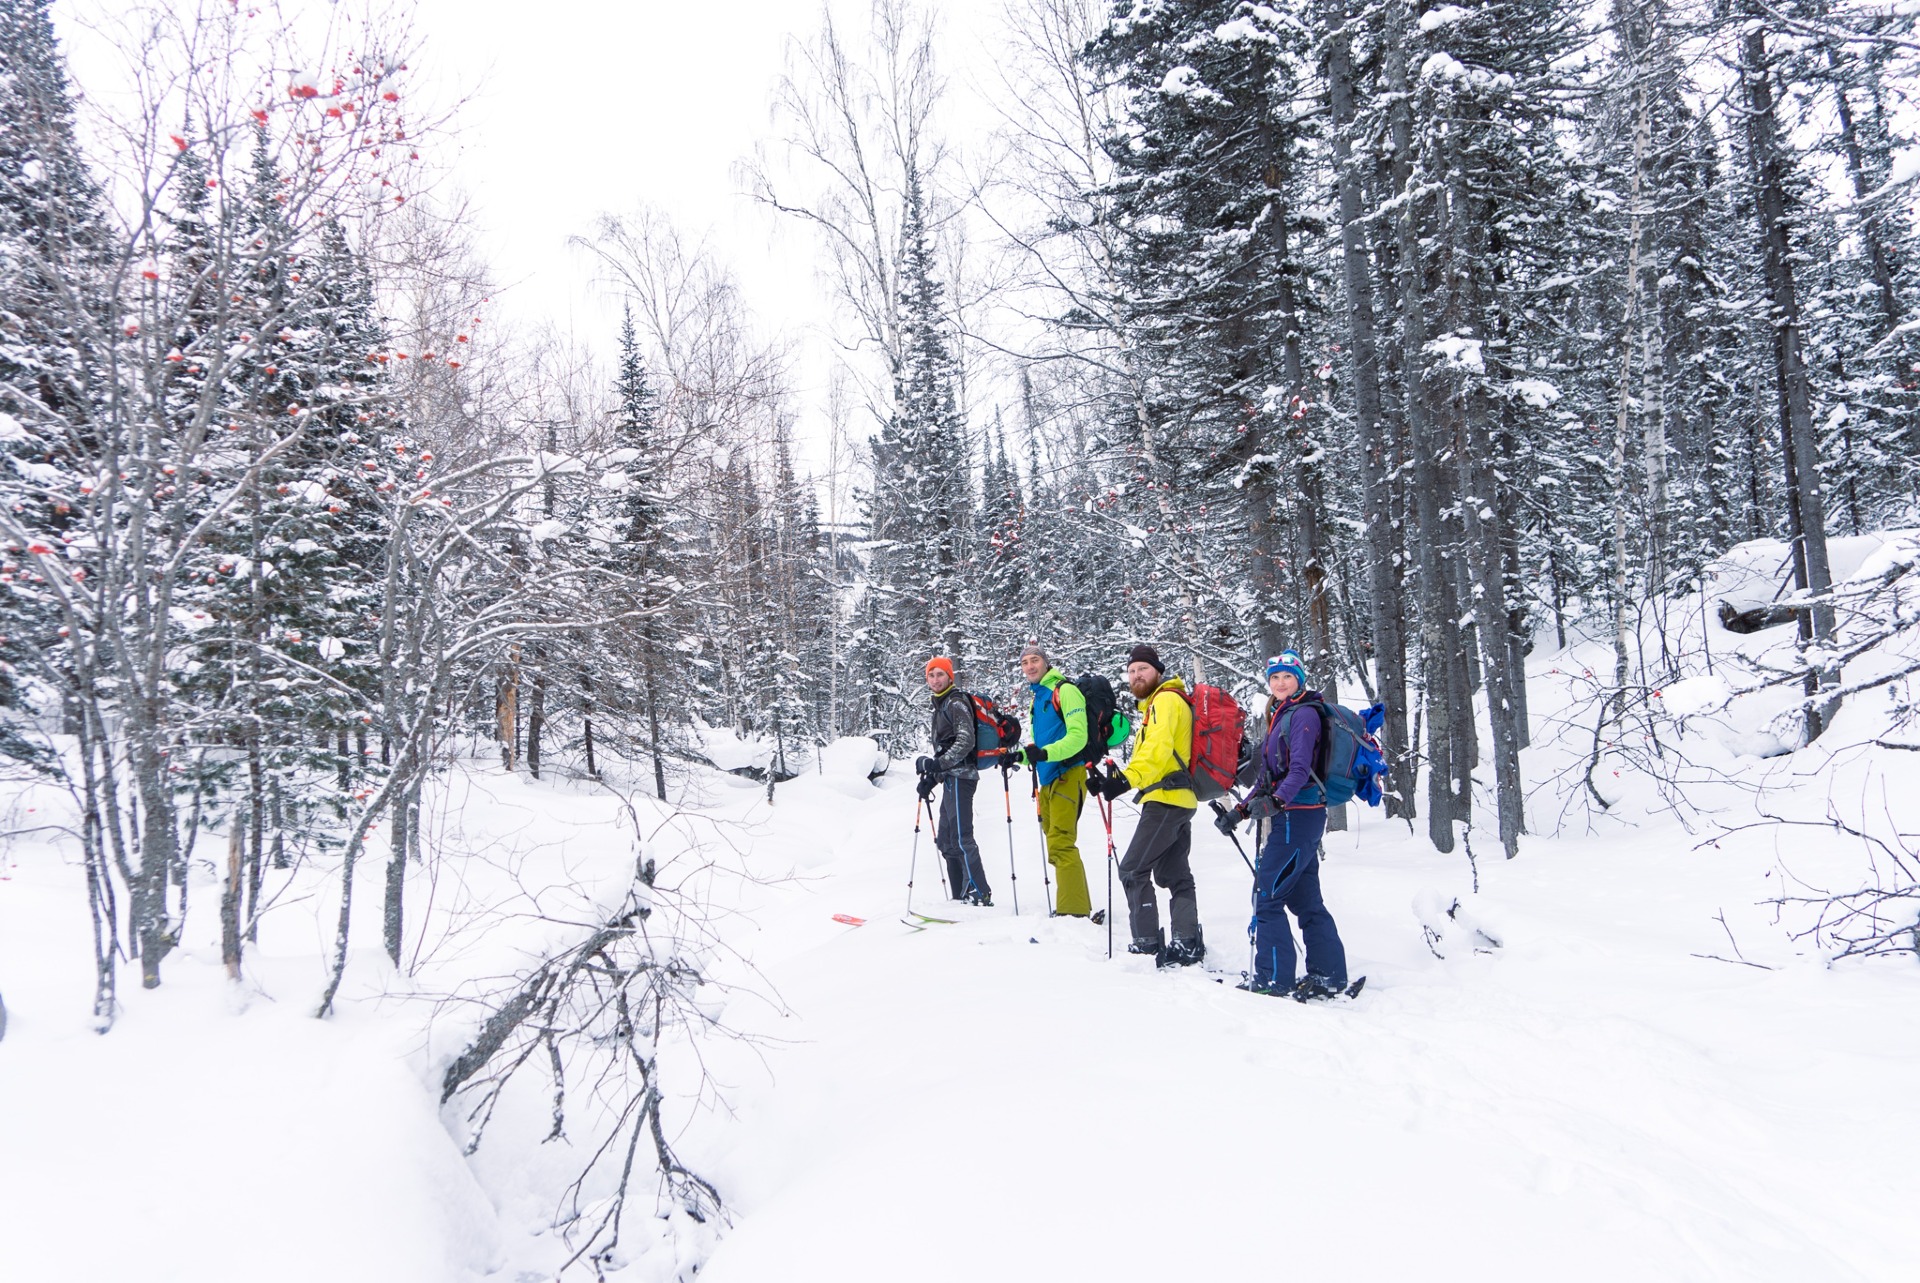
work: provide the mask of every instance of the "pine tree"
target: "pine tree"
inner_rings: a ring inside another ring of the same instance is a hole
[[[74,136],[72,100],[48,13],[49,0],[0,0],[0,449],[7,461],[0,497],[12,519],[0,581],[0,753],[32,763],[45,760],[37,738],[24,735],[16,719],[30,716],[28,681],[69,671],[58,642],[59,612],[24,555],[32,544],[56,549],[77,528],[71,502],[89,473],[90,422],[99,398],[110,312],[107,304],[111,251],[102,198]]]
[[[594,708],[606,708],[639,719],[640,731],[627,737],[650,756],[657,798],[666,798],[661,684],[665,679],[665,640],[672,624],[663,616],[678,586],[668,503],[665,489],[666,461],[659,433],[656,398],[647,373],[629,307],[625,308],[618,340],[618,359],[612,427],[616,449],[625,453],[626,482],[614,525],[610,564],[626,585],[625,604],[645,615],[638,624],[602,639],[605,652],[614,662],[604,668],[591,662],[579,679]],[[585,735],[593,735],[590,721]]]
[[[1116,172],[1108,197],[1126,240],[1119,267],[1123,324],[1133,332],[1142,396],[1133,413],[1117,415],[1112,429],[1135,463],[1128,522],[1152,536],[1151,561],[1209,568],[1209,576],[1180,607],[1187,641],[1257,668],[1257,659],[1305,636],[1324,665],[1332,659],[1325,493],[1303,350],[1316,286],[1309,281],[1297,247],[1320,229],[1305,214],[1302,95],[1308,34],[1296,19],[1272,8],[1209,0],[1124,9],[1089,48],[1089,57],[1127,93],[1127,130],[1107,144]],[[1250,599],[1246,620],[1230,604],[1240,583]],[[1151,632],[1171,633],[1173,620],[1141,620]]]
[[[924,194],[917,175],[910,173],[902,214],[900,283],[897,309],[903,354],[893,379],[893,409],[872,443],[872,488],[867,497],[869,529],[869,582],[862,631],[880,702],[872,714],[879,724],[899,730],[918,719],[905,705],[926,659],[937,652],[963,659],[967,620],[967,559],[974,512],[970,456],[959,398],[960,370],[952,349],[943,288],[937,280]]]

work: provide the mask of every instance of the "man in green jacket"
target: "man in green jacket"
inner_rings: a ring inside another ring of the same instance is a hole
[[[1092,909],[1083,863],[1077,848],[1077,830],[1087,793],[1087,767],[1079,759],[1089,739],[1084,696],[1048,659],[1037,643],[1030,643],[1021,651],[1020,666],[1030,692],[1029,722],[1033,739],[1020,753],[1016,762],[1036,767],[1039,782],[1038,809],[1049,863],[1055,869],[1057,886],[1055,913],[1059,916],[1089,917]]]

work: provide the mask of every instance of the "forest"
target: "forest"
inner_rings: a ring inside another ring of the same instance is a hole
[[[672,805],[722,736],[769,746],[749,769],[772,803],[844,736],[870,736],[896,762],[924,750],[926,660],[951,655],[966,686],[1012,701],[1020,646],[1037,639],[1065,670],[1118,672],[1130,645],[1149,640],[1190,678],[1253,689],[1270,655],[1294,647],[1328,698],[1385,706],[1386,813],[1442,853],[1479,836],[1511,860],[1529,850],[1529,655],[1604,643],[1574,708],[1593,809],[1615,802],[1598,777],[1661,736],[1661,693],[1692,671],[1677,638],[1704,611],[1737,635],[1791,623],[1796,640],[1758,680],[1793,693],[1794,747],[1815,743],[1862,690],[1894,692],[1893,728],[1913,722],[1905,667],[1859,680],[1845,665],[1916,625],[1912,612],[1861,613],[1828,543],[1920,520],[1920,251],[1913,130],[1920,13],[1874,0],[1007,0],[986,86],[992,129],[960,125],[939,6],[904,0],[812,16],[791,43],[764,145],[737,166],[744,198],[805,239],[835,318],[824,402],[808,399],[791,337],[764,324],[719,243],[655,208],[581,212],[575,243],[623,318],[610,334],[576,334],[504,319],[468,210],[441,180],[461,108],[420,86],[433,47],[399,9],[142,6],[114,31],[134,88],[101,95],[69,76],[51,0],[0,0],[0,759],[8,776],[69,795],[92,932],[94,1025],[113,1026],[129,985],[162,986],[189,916],[218,919],[223,964],[238,979],[288,879],[323,870],[331,898],[321,1016],[335,1010],[357,914],[398,966],[418,921],[409,874],[435,861],[421,807],[458,758],[539,779],[617,777]],[[644,891],[565,962],[550,959],[513,1001],[550,1007],[589,957],[672,1000],[685,977],[612,958]],[[1785,549],[1771,602],[1710,601],[1709,568],[1756,539]],[[661,1163],[696,1206],[713,1193],[673,1158],[645,1092]],[[512,1020],[479,1036],[467,1076],[511,1048]]]

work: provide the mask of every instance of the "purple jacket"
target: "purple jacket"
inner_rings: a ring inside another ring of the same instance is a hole
[[[1310,777],[1322,731],[1320,715],[1302,706],[1308,698],[1320,699],[1318,692],[1304,691],[1293,700],[1270,711],[1268,731],[1263,750],[1263,758],[1273,797],[1283,806],[1324,806],[1325,794],[1321,784]],[[1280,733],[1284,724],[1287,733]],[[1293,709],[1291,718],[1285,715]]]

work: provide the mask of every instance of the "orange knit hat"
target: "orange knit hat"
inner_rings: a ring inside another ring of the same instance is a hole
[[[951,660],[944,656],[935,656],[926,663],[926,671],[930,672],[936,669],[943,670],[951,680],[954,676],[954,668]]]

